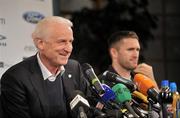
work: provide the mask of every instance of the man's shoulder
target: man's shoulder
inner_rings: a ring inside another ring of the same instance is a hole
[[[69,59],[67,64],[79,64],[79,62],[77,60],[73,59]]]
[[[67,65],[66,63],[65,68],[67,68],[72,67],[70,68],[74,67],[78,67],[80,64],[77,60],[71,59],[69,59]]]
[[[31,57],[25,59],[13,65],[8,69],[7,70],[5,73],[17,73],[22,71],[20,70],[24,70],[25,71],[28,66],[31,65],[33,65],[31,64],[35,61],[36,57],[35,56],[31,56]]]

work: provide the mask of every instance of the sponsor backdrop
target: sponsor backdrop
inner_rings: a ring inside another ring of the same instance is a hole
[[[10,66],[11,66],[18,62],[19,62],[25,58],[35,54],[36,53],[36,49],[31,38],[31,34],[37,22],[41,19],[47,16],[51,16],[53,13],[52,4],[52,0],[0,0],[0,79],[2,75]]]

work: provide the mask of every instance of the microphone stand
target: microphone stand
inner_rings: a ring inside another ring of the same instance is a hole
[[[153,107],[152,109],[154,102],[149,96],[148,98],[148,102],[149,100],[148,107],[148,118],[152,118],[152,111]]]
[[[85,112],[84,113],[84,108],[81,106],[80,105],[78,112],[78,117],[76,118],[87,118],[87,116]]]

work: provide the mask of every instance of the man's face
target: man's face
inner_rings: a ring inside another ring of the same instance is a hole
[[[122,67],[128,70],[132,70],[133,69],[137,66],[139,57],[139,53],[140,49],[139,41],[135,38],[126,38],[128,39],[124,39],[118,42],[117,49],[117,63]]]
[[[42,40],[39,47],[40,47],[40,56],[45,64],[47,64],[53,66],[59,66],[67,64],[68,58],[69,58],[73,48],[72,44],[73,40],[73,33],[71,27],[70,27],[66,25],[61,24],[60,26],[58,25],[51,26],[53,27],[49,29],[49,32],[45,40]]]

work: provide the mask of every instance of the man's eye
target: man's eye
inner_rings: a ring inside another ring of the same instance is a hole
[[[63,40],[59,41],[56,42],[58,43],[65,43],[65,41]]]

